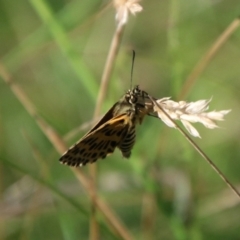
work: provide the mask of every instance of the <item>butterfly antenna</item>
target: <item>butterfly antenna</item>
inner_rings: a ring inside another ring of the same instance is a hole
[[[131,82],[130,86],[131,88],[129,89],[132,89],[132,85],[133,73],[134,64],[135,58],[135,51],[133,50],[132,62],[131,71],[131,77],[130,82]]]

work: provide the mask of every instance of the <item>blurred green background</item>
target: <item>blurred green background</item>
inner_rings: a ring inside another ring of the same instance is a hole
[[[65,137],[73,130],[92,119],[100,81],[107,55],[116,25],[114,18],[115,11],[108,1],[66,0],[44,0],[14,1],[0,0],[0,49],[1,63],[11,75],[14,82],[19,84],[41,115],[61,136]],[[106,159],[97,161],[99,193],[119,216],[136,239],[217,239],[240,239],[240,209],[239,200],[220,178],[177,131],[166,126],[158,119],[147,117],[137,132],[137,141],[130,160],[123,160],[118,150]],[[1,77],[0,86],[0,195],[0,239],[89,239],[89,216],[90,207],[89,198],[69,167],[60,165],[58,160],[60,156]],[[174,100],[181,91],[183,84],[194,67],[221,34],[240,13],[240,0],[210,1],[204,0],[181,1],[173,0],[167,1],[149,0],[142,1],[143,11],[130,19],[126,26],[119,52],[102,111],[106,112],[130,87],[131,51],[135,50],[137,55],[134,70],[133,82],[156,98],[171,96]],[[240,153],[239,149],[240,89],[240,28],[238,28],[223,46],[198,79],[184,99],[188,101],[213,98],[210,110],[233,109],[226,117],[226,121],[219,123],[220,129],[210,130],[196,124],[202,138],[195,140],[235,186],[240,188]],[[99,216],[101,239],[119,239],[100,214]],[[89,129],[86,129],[65,140],[69,147]]]

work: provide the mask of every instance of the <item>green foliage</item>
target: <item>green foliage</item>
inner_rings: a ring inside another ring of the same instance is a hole
[[[133,150],[132,157],[128,160],[123,159],[118,151],[105,159],[97,162],[99,168],[98,179],[99,193],[118,215],[136,239],[189,239],[193,240],[210,239],[240,239],[240,227],[239,200],[220,178],[195,151],[176,130],[168,128],[158,119],[148,117],[137,129],[137,140]],[[72,130],[91,120],[93,115],[101,78],[108,51],[116,26],[113,9],[102,5],[102,1],[52,1],[48,0],[14,1],[2,0],[0,4],[0,24],[1,34],[0,45],[1,63],[12,76],[12,80],[21,87],[43,118],[63,137]],[[1,77],[0,86],[0,130],[1,214],[0,239],[89,239],[89,223],[90,201],[80,183],[67,166],[59,165],[59,155],[39,127]],[[156,98],[171,96],[176,100],[187,78],[194,67],[221,34],[239,14],[239,0],[221,1],[153,1],[142,1],[143,11],[130,19],[126,27],[102,110],[102,114],[119,99],[130,86],[131,52],[133,48],[136,52],[133,82]],[[235,186],[240,185],[239,137],[240,41],[240,29],[239,27],[218,51],[215,57],[207,66],[183,100],[192,101],[214,97],[211,103],[212,110],[233,109],[224,122],[219,123],[220,129],[212,130],[197,126],[203,139],[196,141]],[[98,217],[100,225],[101,239],[120,239],[100,213]],[[66,140],[69,146],[74,143],[76,137]],[[81,137],[86,131],[77,132],[77,139]]]

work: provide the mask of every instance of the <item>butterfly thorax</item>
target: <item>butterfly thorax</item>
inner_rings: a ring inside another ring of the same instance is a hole
[[[150,110],[150,107],[148,107],[153,105],[151,103],[149,106],[150,100],[147,93],[146,92],[141,90],[137,84],[132,90],[128,90],[124,97],[125,97],[125,102],[131,107],[129,110],[129,114],[132,115],[133,121],[134,123],[138,122],[140,125],[143,120],[144,116],[148,114]]]
[[[148,114],[149,110],[147,102],[148,102],[149,98],[147,93],[141,90],[140,90],[138,86],[137,86],[131,90],[128,90],[126,94],[124,96],[119,102],[119,106],[122,110],[125,108],[126,124],[128,127],[126,134],[119,143],[118,147],[121,151],[123,156],[127,158],[129,158],[131,154],[131,151],[135,142],[135,138],[136,136],[135,131],[135,127],[137,123],[141,124],[145,115]]]

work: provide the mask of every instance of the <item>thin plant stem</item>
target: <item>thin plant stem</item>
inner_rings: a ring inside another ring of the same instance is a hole
[[[122,26],[118,26],[114,34],[109,51],[107,58],[102,76],[101,81],[99,92],[98,94],[96,106],[94,114],[94,118],[96,118],[100,113],[101,107],[105,98],[110,79],[111,74],[113,69],[121,41],[124,28],[124,25],[120,25]]]
[[[225,189],[220,192],[216,193],[215,195],[210,197],[210,199],[205,199],[199,206],[199,207],[196,214],[202,218],[207,218],[211,216],[211,215],[215,215],[218,214],[223,211],[227,211],[228,209],[232,209],[235,207],[239,206],[239,199],[234,195],[230,194],[231,189]],[[237,188],[240,190],[240,186],[239,184]]]
[[[180,59],[183,55],[179,54],[180,48],[179,29],[178,24],[180,12],[180,1],[176,0],[172,0],[170,1],[169,2],[169,14],[167,28],[167,34],[168,50],[171,62],[171,84],[172,92],[173,92],[175,96],[179,91],[180,86],[181,88],[182,82],[182,78],[181,78],[183,70],[183,66]]]
[[[90,130],[90,127],[97,123],[102,117],[101,115],[101,117],[97,117],[97,118],[93,120],[87,121],[83,123],[79,126],[71,130],[66,134],[65,134],[63,138],[65,140],[63,141],[68,141],[78,136],[80,132],[84,131],[86,132],[89,128]]]
[[[100,88],[99,90],[94,113],[93,119],[96,119],[100,114],[101,107],[103,103],[109,84],[111,74],[113,70],[118,51],[122,37],[124,26],[124,25],[118,26],[120,25],[118,25],[115,32],[113,37],[112,40],[107,58],[103,72],[101,80]],[[96,218],[96,210],[94,204],[92,204],[91,211],[90,234],[90,239],[93,240],[99,239],[98,226]],[[94,165],[90,165],[90,174],[92,178],[93,182],[93,187],[95,194],[93,194],[93,199],[97,191],[96,187],[97,181],[97,165],[93,164]]]
[[[180,132],[188,141],[200,155],[204,158],[217,173],[229,187],[240,199],[240,194],[236,188],[233,185],[225,176],[221,171],[212,161],[201,149],[188,135],[170,116],[169,115],[151,96],[149,96],[150,99],[153,103],[158,109],[158,111],[162,111],[174,125],[174,127],[180,131]]]
[[[143,195],[142,199],[142,203],[141,230],[143,238],[144,239],[154,239],[154,229],[156,222],[156,215],[154,214],[156,211],[155,195],[151,192],[147,192]]]
[[[22,88],[12,80],[11,76],[2,64],[0,62],[0,75],[5,82],[9,86],[13,93],[23,106],[29,114],[36,122],[42,131],[53,145],[59,154],[62,154],[67,148],[61,138],[57,133],[38,113],[35,107],[28,98]],[[71,168],[74,173],[88,194],[93,200],[95,204],[105,217],[110,224],[114,230],[121,238],[126,240],[130,240],[134,239],[130,233],[127,228],[110,208],[109,205],[102,200],[97,196],[93,194],[93,189],[91,181],[82,171],[80,168]],[[94,195],[94,200],[93,198]]]
[[[181,91],[178,97],[178,99],[182,99],[189,93],[191,88],[192,88],[200,74],[202,73],[219,50],[223,45],[236,30],[240,25],[240,16],[233,21],[217,39],[210,48],[207,52],[202,58],[196,65],[193,69],[192,71],[187,78]]]

